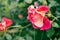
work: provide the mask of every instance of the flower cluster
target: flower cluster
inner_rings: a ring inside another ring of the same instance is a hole
[[[2,20],[2,22],[0,22],[0,30],[3,31],[9,26],[12,25],[12,20],[5,17],[3,17]]]
[[[27,15],[28,20],[32,23],[32,25],[35,29],[39,28],[41,30],[46,30],[50,28],[51,26],[50,21],[45,15],[45,13],[49,10],[48,6],[41,5],[35,8],[34,7],[33,5],[32,5],[28,7],[28,17]]]

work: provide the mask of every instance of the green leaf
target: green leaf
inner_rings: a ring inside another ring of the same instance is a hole
[[[37,1],[43,2],[43,0],[39,0]]]
[[[31,2],[32,4],[32,0],[24,0],[25,2],[30,4]]]
[[[57,39],[60,40],[60,38]]]
[[[33,38],[29,35],[27,34],[26,36],[26,40],[33,40]]]
[[[60,5],[55,1],[53,0],[49,0],[50,4],[48,5],[49,7],[50,8],[54,6]]]
[[[33,37],[34,35],[35,34],[36,36],[37,32],[33,30],[29,30],[29,32]]]
[[[58,11],[56,11],[56,15],[59,16],[60,16],[60,12]],[[59,9],[59,8],[58,7],[58,9]]]
[[[53,22],[52,27],[59,28],[60,28],[58,24],[59,23]]]
[[[47,37],[51,38],[55,32],[53,28],[50,29],[46,31]]]
[[[8,33],[17,33],[19,29],[17,28],[9,30],[8,29]]]
[[[19,27],[19,28],[23,26],[19,25],[16,25],[14,26],[10,26],[13,27]]]
[[[12,40],[12,36],[11,35],[7,33],[8,34],[5,34],[7,40]]]
[[[20,37],[19,40],[26,40],[22,37]]]
[[[54,38],[54,40],[57,40],[57,38]]]
[[[24,2],[20,3],[19,2],[18,7],[22,8],[20,7],[25,7],[26,5],[26,3]]]
[[[23,37],[17,36],[12,40],[25,40]]]

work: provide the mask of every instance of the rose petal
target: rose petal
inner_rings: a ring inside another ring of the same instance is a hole
[[[46,13],[48,10],[48,6],[40,5],[37,9],[38,12],[44,11]]]
[[[42,5],[38,7],[37,6],[36,11],[37,13],[43,15],[41,16],[45,16],[45,14],[48,10],[48,6],[44,6]]]
[[[3,17],[2,20],[2,22],[6,22],[6,26],[10,26],[12,24],[12,20],[5,17]]]
[[[45,24],[39,29],[42,30],[46,30],[50,28],[51,26],[51,24],[48,18],[46,17],[44,17],[43,23]]]
[[[28,7],[28,13],[33,13],[33,12],[35,9],[33,5],[32,5]]]
[[[35,25],[33,24],[32,24],[32,27],[35,29],[39,28]]]
[[[2,25],[2,23],[0,23],[0,29],[1,31],[5,30],[6,26]]]
[[[34,23],[37,27],[39,27],[43,26],[43,16],[39,15],[41,14],[37,14],[33,17]]]
[[[29,19],[31,23],[37,26],[38,27],[44,26],[43,25],[43,16],[41,16],[41,15],[36,13],[35,15],[30,14],[32,15],[28,18],[31,18]]]

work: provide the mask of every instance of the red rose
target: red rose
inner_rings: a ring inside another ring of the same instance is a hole
[[[33,5],[31,6],[29,6],[28,9],[28,17],[27,15],[28,21],[29,19],[35,29],[38,28],[41,30],[45,30],[50,28],[51,26],[50,21],[45,15],[45,14],[48,10],[48,7],[46,6],[42,6],[44,5],[39,6],[36,8],[35,9]]]
[[[12,20],[5,17],[4,18],[3,16],[2,21],[0,24],[0,30],[3,31],[9,26],[12,25]]]

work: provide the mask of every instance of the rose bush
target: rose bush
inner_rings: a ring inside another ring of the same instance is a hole
[[[0,40],[60,40],[60,0],[0,0]]]

